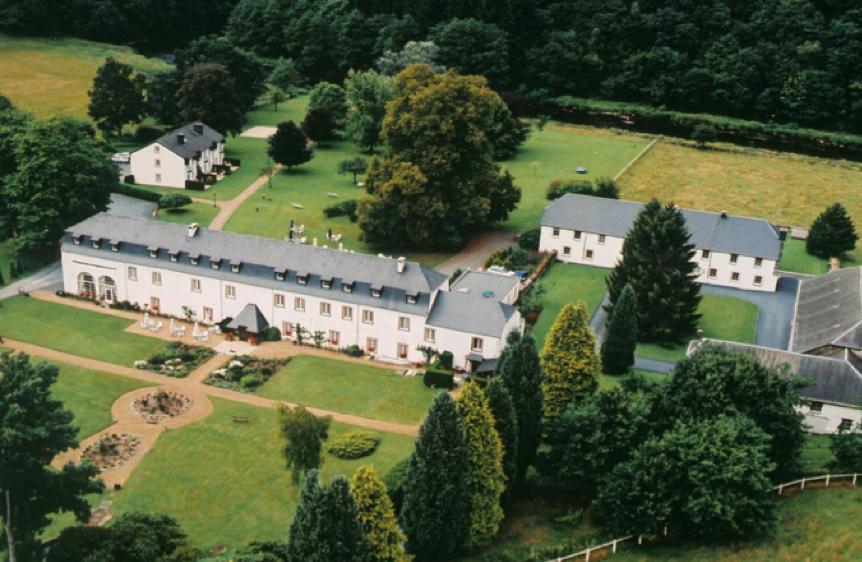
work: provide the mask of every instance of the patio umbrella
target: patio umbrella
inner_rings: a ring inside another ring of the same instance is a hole
[[[175,329],[174,320],[173,318],[170,319],[169,328],[169,334],[173,334]]]

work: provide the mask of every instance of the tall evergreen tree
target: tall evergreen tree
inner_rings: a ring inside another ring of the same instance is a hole
[[[678,344],[695,332],[700,316],[697,311],[700,300],[700,286],[695,280],[694,248],[683,216],[680,210],[671,204],[663,206],[653,198],[639,213],[627,235],[623,247],[622,257],[607,279],[610,303],[606,309],[611,316],[625,285],[630,283],[637,297],[639,341],[670,345]]]
[[[840,257],[845,253],[852,251],[855,247],[858,239],[853,222],[848,215],[846,209],[839,203],[835,203],[822,212],[815,220],[810,229],[806,244],[807,252],[818,257],[826,259],[833,257]]]
[[[405,552],[403,544],[407,539],[398,525],[395,510],[384,483],[377,475],[373,466],[362,466],[354,473],[350,480],[350,488],[354,499],[359,520],[362,526],[368,550],[369,562],[409,562],[410,558]]]
[[[502,464],[503,454],[502,442],[494,426],[495,421],[484,393],[476,382],[471,381],[465,384],[456,402],[457,411],[464,429],[467,448],[468,468],[466,476],[470,505],[470,517],[469,528],[464,546],[469,549],[475,549],[487,545],[497,533],[504,514],[500,502],[502,494],[505,489],[505,477]]]
[[[90,97],[88,113],[102,130],[114,132],[119,137],[122,133],[122,127],[127,123],[139,121],[145,115],[145,106],[143,92],[143,78],[139,75],[133,75],[133,70],[130,65],[118,62],[112,57],[108,57],[98,69],[94,79],[92,88],[88,93]]]
[[[319,544],[326,538],[322,536],[324,524],[322,520],[322,507],[325,497],[325,492],[320,482],[319,472],[316,468],[307,472],[293,521],[290,527],[288,547],[289,562],[301,562],[313,560],[324,562],[325,558],[315,558]]]
[[[494,426],[501,439],[503,450],[502,466],[506,479],[506,490],[511,490],[517,478],[518,432],[518,424],[517,415],[511,395],[500,377],[492,377],[485,389],[485,394],[494,419]]]
[[[606,333],[601,348],[601,357],[603,371],[608,374],[623,374],[629,371],[634,364],[638,330],[637,317],[637,300],[631,285],[627,284],[623,289],[612,314],[609,319]]]
[[[529,466],[534,463],[542,431],[541,422],[543,407],[543,372],[534,337],[530,332],[521,336],[514,331],[508,338],[508,345],[504,350],[498,363],[495,373],[504,383],[513,401],[517,418],[518,438],[516,484],[523,481]]]
[[[581,300],[576,304],[568,304],[562,309],[548,332],[542,352],[542,361],[544,376],[542,388],[544,397],[543,424],[548,424],[563,412],[570,403],[581,397],[595,392],[598,386],[599,360],[596,351],[595,337],[588,325],[589,319],[585,303]]]
[[[356,505],[347,480],[342,474],[332,480],[325,493],[325,510],[323,518],[327,528],[326,536],[330,544],[319,552],[328,552],[327,560],[335,560],[347,562],[366,562],[368,558],[368,547],[358,515]]]
[[[468,469],[467,449],[463,427],[453,402],[447,393],[441,391],[435,398],[421,427],[409,464],[405,483],[401,522],[408,539],[408,550],[415,555],[418,562],[433,561],[445,559],[463,543],[470,520],[468,491],[466,476]]]

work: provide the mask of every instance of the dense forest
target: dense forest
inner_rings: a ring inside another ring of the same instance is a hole
[[[339,81],[350,68],[371,68],[386,50],[397,51],[409,41],[433,41],[439,49],[437,63],[485,75],[496,89],[529,92],[545,97],[563,95],[631,101],[681,110],[713,113],[825,129],[862,132],[862,6],[851,0],[226,0],[0,0],[0,25],[7,31],[38,34],[63,33],[163,50],[179,46],[199,35],[224,33],[232,42],[263,57],[291,57],[308,81]]]

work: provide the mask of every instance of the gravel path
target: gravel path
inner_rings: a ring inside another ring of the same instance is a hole
[[[232,199],[218,203],[219,211],[215,218],[211,222],[208,227],[211,230],[223,230],[226,223],[235,211],[249,198],[268,182],[271,177],[263,174],[238,195]],[[273,176],[281,171],[283,166],[279,164],[274,167],[272,173]]]
[[[507,247],[515,244],[515,233],[507,231],[488,231],[477,235],[468,242],[467,246],[458,253],[435,267],[437,271],[449,275],[460,269],[464,271],[482,269],[487,258],[494,250]]]

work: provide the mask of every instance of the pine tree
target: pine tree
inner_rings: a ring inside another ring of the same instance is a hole
[[[465,545],[468,549],[475,549],[489,544],[499,530],[499,526],[504,516],[500,501],[505,488],[505,477],[502,464],[503,452],[501,439],[494,426],[495,421],[484,393],[477,383],[471,381],[465,384],[456,402],[457,411],[464,429],[468,457],[467,484],[470,503],[470,520]]]
[[[521,336],[514,331],[508,339],[508,344],[502,353],[496,369],[495,376],[501,378],[513,401],[517,417],[518,437],[517,469],[516,484],[523,481],[529,466],[534,463],[542,431],[541,422],[543,407],[543,372],[534,337],[529,333]]]
[[[631,284],[637,298],[638,316],[638,337],[640,341],[669,345],[679,344],[695,332],[700,316],[697,311],[700,300],[700,287],[695,280],[694,247],[690,242],[690,237],[683,214],[672,203],[663,207],[657,200],[653,199],[640,212],[627,235],[623,248],[622,257],[607,280],[610,304],[606,308],[611,316],[625,284]]]
[[[618,375],[628,372],[634,364],[638,330],[637,317],[637,305],[635,293],[630,284],[626,284],[608,321],[608,328],[601,349],[602,368],[605,373]]]
[[[838,202],[826,209],[816,218],[811,227],[806,242],[806,248],[807,252],[818,257],[826,259],[833,257],[839,257],[855,248],[858,239],[853,222],[847,214],[846,209]]]
[[[447,393],[441,392],[435,397],[428,414],[421,427],[409,465],[404,490],[401,524],[408,538],[408,550],[415,555],[418,562],[446,559],[454,550],[462,545],[469,522],[469,502],[466,475],[468,469],[467,448],[462,425],[453,402]]]
[[[562,309],[549,330],[542,352],[542,363],[544,370],[544,378],[542,386],[544,401],[542,423],[546,425],[564,411],[568,404],[582,396],[594,393],[598,386],[597,378],[599,367],[595,338],[588,325],[588,316],[586,306],[582,300],[575,305],[569,303]]]
[[[494,426],[501,439],[503,450],[502,466],[506,479],[506,486],[507,492],[512,488],[517,478],[518,432],[518,424],[517,415],[511,395],[500,377],[492,377],[485,389],[485,395],[495,421]],[[508,495],[508,493],[504,497],[504,504]]]
[[[362,526],[368,550],[370,562],[409,562],[410,558],[405,552],[403,544],[407,538],[399,527],[394,507],[384,483],[377,475],[373,466],[362,466],[354,473],[350,481],[350,487],[356,506],[358,518]]]
[[[289,562],[302,562],[308,560],[325,560],[320,558],[313,558],[317,552],[317,544],[321,539],[322,530],[321,509],[324,499],[324,490],[320,482],[318,469],[312,469],[306,474],[303,488],[301,492],[294,519],[290,527],[288,546]]]
[[[350,492],[349,483],[342,474],[333,479],[326,491],[326,509],[324,514],[327,530],[326,535],[330,543],[327,549],[329,556],[328,560],[335,560],[347,562],[364,562],[368,559],[367,552],[367,545],[362,525],[359,520],[356,505],[353,497]]]

